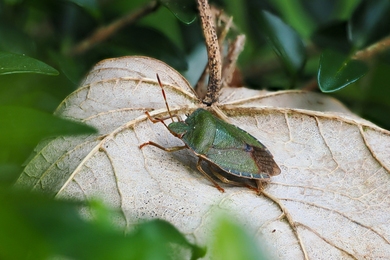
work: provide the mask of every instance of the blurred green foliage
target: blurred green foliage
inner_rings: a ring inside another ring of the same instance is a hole
[[[111,1],[97,0],[0,0],[0,206],[0,259],[46,258],[53,255],[81,259],[102,259],[108,255],[113,259],[169,259],[165,239],[191,250],[195,259],[204,253],[201,248],[191,244],[170,224],[160,221],[151,222],[140,226],[137,232],[125,236],[99,217],[89,223],[78,215],[79,203],[54,200],[35,194],[11,190],[10,186],[21,171],[22,164],[39,139],[61,134],[87,134],[93,132],[91,128],[50,115],[63,99],[77,88],[81,79],[93,65],[102,59],[127,55],[146,55],[162,60],[185,75],[191,84],[195,84],[207,61],[203,38],[196,12],[195,0],[115,0]],[[244,86],[280,90],[293,88],[327,92],[339,99],[355,112],[381,126],[390,130],[390,90],[388,82],[390,75],[390,52],[388,48],[390,28],[390,1],[386,0],[274,0],[245,0],[239,1],[209,0],[233,17],[237,28],[228,33],[229,40],[241,32],[247,36],[246,48],[238,60]],[[250,259],[259,252],[246,236],[242,229],[227,221],[222,221],[216,231],[223,239],[209,242],[216,247],[215,254],[225,259],[233,254],[241,259]],[[83,41],[118,21],[124,25],[100,41]],[[146,10],[143,16],[131,23],[122,23],[125,18]],[[133,245],[150,251],[138,251],[142,255],[134,256]],[[101,206],[95,211],[100,216],[105,215],[108,210]],[[360,50],[374,50],[374,54],[358,55]],[[237,234],[240,238],[241,244],[231,239]],[[224,251],[225,247],[234,250],[228,254]]]
[[[125,235],[123,231],[112,225],[112,218],[115,218],[114,213],[96,201],[88,202],[88,205],[78,202],[55,200],[42,195],[24,191],[10,189],[2,187],[0,191],[0,203],[2,207],[0,214],[0,259],[48,259],[52,258],[71,259],[135,259],[166,260],[171,259],[174,246],[180,247],[181,251],[177,252],[176,259],[185,259],[190,254],[192,259],[197,259],[205,255],[205,249],[189,243],[179,231],[168,222],[161,220],[155,220],[139,224],[132,231]],[[87,221],[80,214],[79,210],[86,205],[90,211],[92,220]]]
[[[235,220],[228,215],[225,214],[224,216],[219,218],[217,224],[216,222],[215,238],[209,240],[213,250],[211,254],[214,258],[213,259],[235,260],[239,259],[252,260],[263,260],[267,259],[266,254],[260,251],[257,244],[254,243],[253,237],[249,236],[242,226],[238,225],[239,221]]]

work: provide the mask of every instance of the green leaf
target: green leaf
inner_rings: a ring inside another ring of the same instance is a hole
[[[327,50],[322,53],[320,60],[319,68],[317,77],[319,86],[322,92],[333,92],[343,88],[352,83],[356,81],[362,77],[367,73],[368,69],[366,65],[362,61],[356,60],[351,59],[346,55],[341,54],[332,50]]]
[[[83,8],[87,11],[93,16],[95,17],[99,17],[101,15],[100,11],[98,7],[98,4],[96,0],[69,0],[67,1],[72,2],[77,5]]]
[[[152,260],[157,259],[170,259],[169,254],[172,248],[171,247],[172,243],[191,250],[192,259],[197,259],[203,257],[207,253],[205,249],[189,243],[185,237],[171,224],[163,220],[153,220],[140,226],[134,234],[133,247],[137,248],[130,257],[133,259],[148,259]]]
[[[18,73],[34,73],[50,75],[57,75],[60,73],[50,66],[40,61],[27,56],[13,53],[5,52],[0,51],[0,75]]]
[[[9,52],[14,53],[23,53],[28,54],[35,53],[37,46],[27,33],[10,22],[1,20],[0,25],[0,50]],[[7,12],[5,9],[1,12]]]
[[[132,26],[126,29],[126,34],[116,38],[112,41],[115,47],[110,49],[115,51],[114,56],[122,56],[132,54],[149,56],[164,61],[173,67],[178,70],[187,70],[188,66],[184,52],[173,42],[161,32],[149,27],[141,26]],[[107,48],[103,49],[107,52]]]
[[[178,19],[184,23],[189,24],[193,22],[196,18],[197,13],[196,2],[192,0],[159,0],[161,4],[162,4],[172,12]]]
[[[40,139],[50,136],[65,135],[87,134],[97,132],[94,128],[86,125],[57,117],[48,113],[45,113],[34,109],[14,106],[0,106],[0,116],[1,120],[0,129],[0,145],[3,150],[5,146],[13,149],[20,146],[36,144]]]
[[[86,72],[86,68],[84,67],[84,63],[82,62],[82,58],[78,57],[73,57],[52,51],[49,51],[49,56],[52,60],[57,62],[57,65],[62,75],[66,76],[73,84],[77,86],[77,85],[81,79],[82,79]]]
[[[360,4],[356,9],[352,17],[349,22],[348,27],[349,38],[357,49],[360,49],[373,43],[389,34],[390,14],[390,0],[363,0]]]
[[[10,186],[14,184],[17,178],[23,170],[19,164],[5,163],[4,160],[5,162],[4,158],[0,158],[0,187],[3,185],[8,185]]]
[[[316,45],[324,49],[328,49],[328,48],[337,50],[341,52],[345,53],[350,51],[352,47],[348,39],[347,32],[347,22],[343,21],[334,21],[321,27],[315,32],[313,34],[311,38]]]
[[[285,20],[285,21],[298,31],[303,37],[308,38],[314,29],[315,25],[314,19],[310,16],[310,12],[306,11],[304,8],[305,1],[292,1],[278,0],[268,1],[277,8],[281,15]],[[324,4],[331,5],[329,0]],[[311,4],[314,1],[310,1]]]
[[[256,240],[248,235],[243,228],[237,225],[237,224],[225,217],[218,221],[218,225],[217,225],[214,238],[212,242],[212,259],[237,260],[235,259],[256,260],[263,260],[267,259],[265,255],[258,248],[255,242]]]
[[[33,219],[29,219],[33,213],[48,205],[41,200],[39,200],[40,206],[30,211],[25,211],[27,205],[37,200],[36,196],[25,193],[20,193],[16,194],[14,191],[1,187],[0,192],[0,204],[2,205],[2,209],[0,212],[0,242],[2,246],[0,248],[0,258],[5,259],[26,259],[28,255],[36,259],[44,259],[50,256],[52,252],[51,248],[48,245],[38,227],[32,224]],[[50,217],[53,211],[49,212],[47,208],[45,211]]]
[[[281,59],[290,75],[295,76],[302,68],[304,64],[306,59],[306,55],[304,46],[302,41],[298,34],[288,25],[284,23],[281,19],[274,15],[266,11],[262,11],[261,18],[261,26],[264,32],[271,43],[276,53]]]
[[[0,212],[0,259],[49,259],[58,257],[68,259],[127,259],[131,260],[142,259],[165,260],[172,259],[173,254],[177,255],[179,259],[184,259],[181,248],[193,251],[192,260],[204,256],[204,250],[188,242],[184,236],[172,225],[164,221],[156,220],[137,225],[135,231],[124,235],[122,230],[115,228],[112,224],[111,220],[117,218],[116,213],[109,210],[101,203],[93,202],[89,205],[92,211],[92,218],[89,222],[80,216],[80,208],[85,205],[81,202],[76,202],[51,199],[42,195],[18,190],[0,189],[0,204],[3,208]],[[173,251],[179,249],[177,253]]]

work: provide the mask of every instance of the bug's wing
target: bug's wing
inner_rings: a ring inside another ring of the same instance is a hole
[[[232,125],[218,119],[217,118],[216,131],[213,144],[207,152],[206,156],[208,160],[219,167],[223,170],[238,176],[256,179],[267,179],[271,176],[277,175],[280,173],[280,169],[274,160],[272,155],[265,146],[254,137],[245,131],[233,125]]]
[[[262,148],[259,148],[255,146],[254,145],[252,155],[256,163],[260,170],[261,171],[263,171],[267,173],[271,176],[279,175],[281,171],[279,167],[274,160],[272,155],[268,150],[266,147]]]
[[[245,148],[237,149],[232,148],[228,149],[218,149],[212,148],[208,150],[207,156],[207,160],[214,164],[223,170],[232,174],[242,177],[254,179],[268,179],[272,176],[280,174],[280,169],[273,159],[272,155],[268,151],[266,148],[260,148],[254,147],[248,152]]]

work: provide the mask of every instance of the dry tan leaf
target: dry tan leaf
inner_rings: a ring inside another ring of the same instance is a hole
[[[16,184],[65,198],[88,199],[94,197],[100,197],[112,206],[121,210],[122,218],[115,220],[121,225],[128,228],[139,219],[162,218],[171,222],[192,240],[200,244],[206,244],[217,211],[226,212],[245,225],[274,259],[387,259],[390,255],[390,133],[353,115],[338,102],[324,95],[295,91],[271,93],[242,89],[223,89],[220,104],[214,107],[215,112],[252,134],[268,147],[282,170],[281,174],[272,178],[263,195],[259,196],[249,189],[221,184],[227,192],[221,193],[196,171],[196,158],[189,152],[184,150],[173,153],[167,153],[149,145],[141,150],[137,146],[147,141],[153,141],[167,147],[183,144],[180,140],[172,136],[162,124],[152,124],[143,113],[148,109],[153,116],[167,116],[166,109],[155,74],[160,75],[172,111],[183,116],[201,106],[186,80],[175,71],[159,61],[144,57],[125,57],[103,61],[95,66],[79,89],[66,98],[58,108],[56,114],[92,125],[99,129],[99,134],[81,137],[61,137],[41,143]]]

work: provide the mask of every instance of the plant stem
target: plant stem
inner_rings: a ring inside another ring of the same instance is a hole
[[[218,97],[219,91],[221,87],[221,71],[222,66],[221,55],[218,42],[213,16],[211,12],[210,7],[207,0],[197,0],[198,6],[202,27],[204,33],[206,45],[208,53],[209,80],[208,84],[207,91],[205,98],[203,99],[203,103],[209,106],[214,103],[218,101]]]
[[[135,22],[141,18],[156,10],[159,6],[158,1],[151,1],[151,2],[140,8],[114,21],[108,25],[103,27],[98,28],[94,33],[79,43],[71,49],[69,53],[73,56],[83,54],[97,44],[109,38],[119,30],[124,27],[130,24]]]

